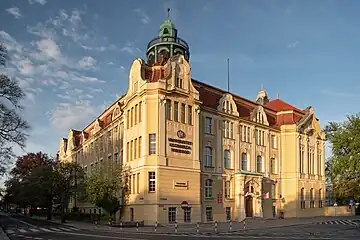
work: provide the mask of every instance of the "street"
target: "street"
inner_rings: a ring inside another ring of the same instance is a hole
[[[321,222],[317,224],[305,224],[293,226],[265,228],[261,229],[245,230],[240,230],[229,233],[224,232],[216,234],[212,232],[195,233],[197,232],[187,233],[182,232],[176,233],[134,232],[118,229],[107,228],[99,229],[82,229],[71,226],[59,224],[42,220],[34,219],[22,216],[10,216],[2,214],[0,217],[0,223],[4,231],[11,240],[68,240],[76,238],[80,240],[99,239],[138,240],[153,240],[158,239],[162,240],[171,238],[176,240],[195,239],[288,239],[293,239],[297,240],[310,239],[316,239],[320,240],[331,239],[357,239],[360,234],[360,221],[356,220],[350,221],[346,220],[328,221]]]

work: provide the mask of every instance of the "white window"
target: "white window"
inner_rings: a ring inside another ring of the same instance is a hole
[[[257,156],[257,172],[261,173],[262,171],[263,173],[262,158],[261,156]]]
[[[211,179],[207,179],[205,183],[205,198],[212,198],[212,181]]]
[[[204,149],[204,166],[208,167],[212,167],[212,148],[208,146],[207,145]]]
[[[149,192],[155,192],[156,188],[156,182],[155,182],[156,180],[155,175],[156,177],[155,172],[152,171],[152,172],[147,173],[149,174],[148,176],[149,180],[148,185],[149,183]]]
[[[231,154],[230,150],[225,150],[224,153],[224,168],[231,168]]]
[[[188,114],[187,112],[188,116],[188,122],[186,122],[190,125],[192,125],[192,106],[188,106]]]
[[[274,135],[272,135],[271,138],[271,142],[272,148],[277,149],[277,137]]]
[[[241,170],[247,171],[247,155],[246,153],[242,153],[241,158]]]
[[[206,117],[205,120],[205,133],[207,134],[211,134],[212,132],[212,118],[208,117]]]
[[[207,222],[209,222],[213,221],[213,216],[212,207],[206,207],[206,218]]]
[[[229,198],[227,199],[231,198],[231,182],[229,181],[225,181],[225,198]]]
[[[150,135],[149,133],[149,153],[150,155],[155,154],[156,154],[156,135],[155,133],[151,133]]]
[[[179,108],[178,110],[179,106],[178,102],[174,102],[173,118],[174,121],[178,121],[178,117],[179,113],[178,115]]]
[[[169,207],[168,210],[168,222],[170,223],[174,223],[176,220],[176,207]]]
[[[271,158],[270,160],[270,164],[271,174],[276,174],[276,159],[275,158]]]
[[[171,101],[167,101],[165,107],[165,112],[166,120],[171,120]]]
[[[184,222],[191,222],[191,208],[187,207],[185,208],[184,209]]]

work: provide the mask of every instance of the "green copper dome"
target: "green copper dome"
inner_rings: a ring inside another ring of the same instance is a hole
[[[182,39],[177,36],[177,30],[175,26],[171,20],[167,18],[160,26],[159,32],[157,37],[150,41],[147,47],[147,58],[148,64],[153,65],[153,64],[160,65],[165,64],[166,60],[175,55],[180,54],[184,55],[185,59],[189,60],[190,55],[189,48],[188,44]]]

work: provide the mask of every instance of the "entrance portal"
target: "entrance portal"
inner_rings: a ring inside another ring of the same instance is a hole
[[[246,217],[253,217],[253,197],[251,196],[246,196],[245,199],[245,209]]]

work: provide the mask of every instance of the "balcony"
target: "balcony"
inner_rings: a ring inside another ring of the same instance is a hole
[[[189,47],[187,43],[182,39],[178,37],[156,37],[148,43],[147,49],[149,49],[155,45],[161,43],[166,43],[166,42],[179,44],[180,45],[187,49],[189,49]]]

